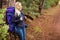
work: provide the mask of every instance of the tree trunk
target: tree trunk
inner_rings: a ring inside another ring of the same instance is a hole
[[[0,0],[0,8],[2,8],[2,0]]]
[[[41,15],[41,11],[43,7],[44,0],[40,0],[39,7],[39,12]]]
[[[17,0],[0,0],[0,8],[4,8],[8,7],[13,6],[15,5],[15,1]]]

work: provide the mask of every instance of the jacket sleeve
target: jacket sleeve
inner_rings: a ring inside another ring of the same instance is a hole
[[[16,19],[17,17],[14,16],[11,21],[14,23],[21,21],[20,20],[20,18]]]

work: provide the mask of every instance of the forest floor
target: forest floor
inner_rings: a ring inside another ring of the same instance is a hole
[[[50,8],[46,10],[42,10],[43,15],[40,15],[39,17],[28,23],[29,25],[29,27],[27,29],[27,40],[60,40],[60,5],[58,5],[58,6]]]

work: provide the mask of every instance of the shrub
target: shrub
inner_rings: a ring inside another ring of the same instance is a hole
[[[0,24],[0,40],[6,40],[7,33],[8,27],[8,25],[1,26]]]
[[[8,27],[8,25],[2,23],[6,23],[3,21],[5,10],[6,9],[0,9],[0,40],[6,40],[7,33]]]
[[[59,1],[60,0],[45,0],[44,5],[45,10],[46,9],[57,5]]]

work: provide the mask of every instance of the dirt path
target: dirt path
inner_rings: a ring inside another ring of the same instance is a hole
[[[60,36],[60,6],[58,6],[58,9],[55,15],[54,14],[56,25],[55,23],[56,30],[57,34],[58,32]]]
[[[31,39],[30,40],[60,40],[60,6],[57,6],[56,8],[51,8],[51,9],[48,9],[48,11],[47,12],[48,14],[41,15],[40,17],[33,20],[33,22],[30,23],[30,25],[31,27],[28,28],[30,30],[27,30],[27,33],[30,34],[28,35],[27,40]],[[35,32],[34,31],[33,29],[35,28],[38,27],[38,28],[41,28],[40,32],[37,33]],[[51,13],[51,12],[54,13],[54,15],[49,15],[49,13]],[[28,36],[30,35],[31,37]],[[46,12],[46,11],[45,11]],[[32,38],[31,38],[32,37]]]

